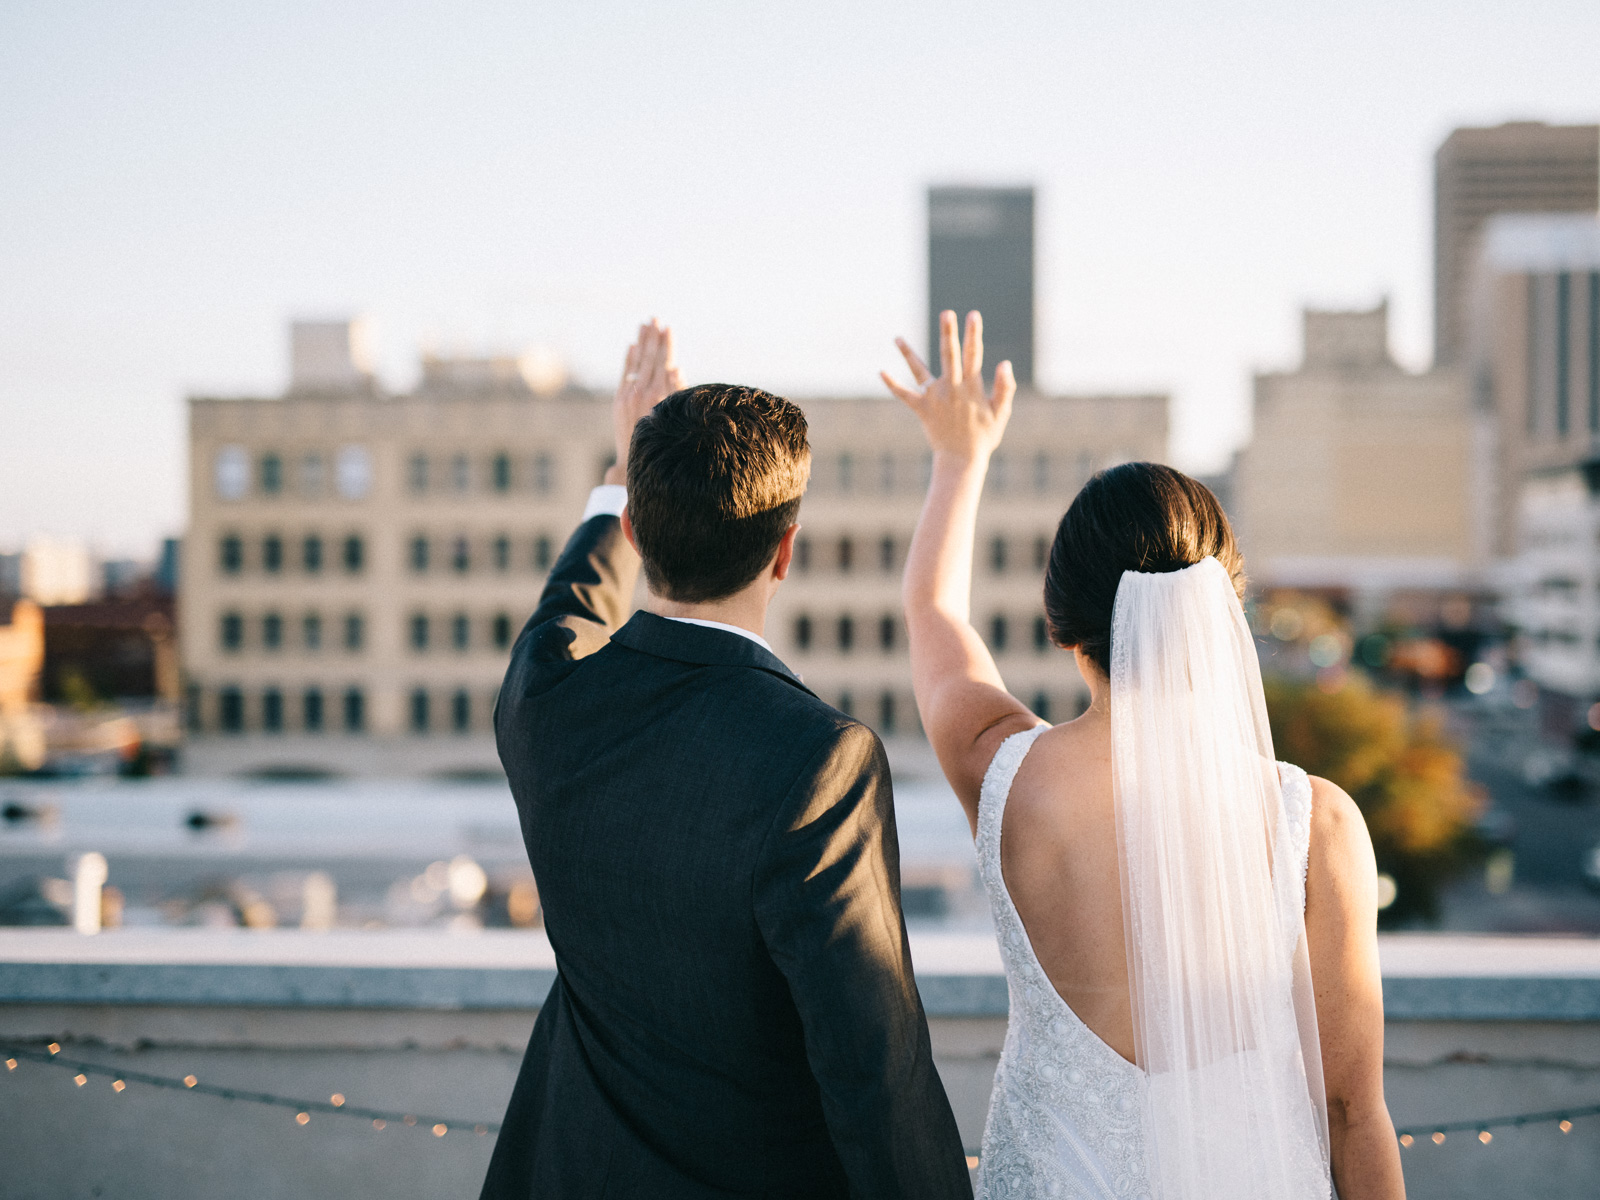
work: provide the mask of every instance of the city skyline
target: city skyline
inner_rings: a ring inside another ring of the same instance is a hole
[[[283,5],[224,16],[198,9],[11,7],[0,23],[0,148],[15,167],[0,223],[23,234],[0,241],[0,352],[9,366],[0,383],[0,550],[39,532],[93,538],[107,553],[148,552],[183,522],[183,397],[191,393],[274,394],[283,388],[287,318],[371,314],[383,383],[409,388],[422,350],[514,351],[541,344],[564,356],[579,380],[607,387],[629,328],[652,311],[676,324],[690,374],[744,378],[797,395],[873,394],[876,368],[893,365],[891,337],[924,329],[925,187],[964,182],[1037,188],[1038,379],[1045,391],[1170,390],[1176,462],[1214,468],[1246,433],[1250,374],[1296,361],[1300,307],[1365,307],[1389,296],[1397,357],[1414,368],[1430,358],[1432,153],[1453,127],[1522,118],[1581,123],[1596,118],[1582,54],[1600,32],[1600,12],[1550,3],[1513,14],[1420,5],[1400,15],[1372,4],[1312,15],[1242,3],[1197,16],[1172,9],[1111,17],[1027,7],[970,23],[923,15],[911,40],[892,6],[748,15],[703,3],[671,15],[599,5],[572,12],[418,9],[384,19],[356,4],[317,14]]]

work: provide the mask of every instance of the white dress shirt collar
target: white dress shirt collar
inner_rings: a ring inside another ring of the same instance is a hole
[[[770,653],[775,653],[769,643],[761,636],[749,630],[731,624],[710,620],[679,617],[667,617],[666,619],[688,624],[721,630],[736,634],[754,642]]]

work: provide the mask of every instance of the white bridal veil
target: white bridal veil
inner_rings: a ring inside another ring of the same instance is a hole
[[[1154,1194],[1162,1200],[1292,1200],[1330,1196],[1326,1110],[1302,907],[1301,865],[1291,839],[1272,751],[1256,649],[1228,572],[1210,557],[1190,567],[1170,573],[1124,572],[1115,598],[1110,671],[1114,789],[1137,1058],[1148,1079]]]

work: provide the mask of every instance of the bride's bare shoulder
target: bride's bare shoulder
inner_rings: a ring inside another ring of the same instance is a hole
[[[1371,839],[1363,816],[1352,798],[1341,788],[1327,779],[1311,776],[1312,805],[1308,873],[1308,906],[1320,898],[1334,901],[1342,907],[1349,901],[1376,894],[1376,868]]]

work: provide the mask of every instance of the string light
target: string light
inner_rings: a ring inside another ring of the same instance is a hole
[[[1492,1129],[1554,1123],[1563,1135],[1572,1132],[1574,1118],[1600,1116],[1600,1104],[1510,1115],[1486,1120],[1454,1122],[1418,1127],[1396,1129],[1400,1146],[1410,1148],[1418,1137],[1429,1136],[1436,1146],[1445,1143],[1447,1132],[1473,1132],[1481,1144],[1487,1146],[1493,1141]]]
[[[1437,1131],[1432,1136],[1432,1140],[1436,1145],[1443,1144],[1446,1139],[1446,1134],[1441,1131]]]
[[[1399,1136],[1400,1144],[1404,1147],[1408,1148],[1414,1143],[1414,1139],[1413,1135],[1406,1133]]]
[[[316,1112],[368,1119],[375,1131],[383,1131],[391,1121],[399,1121],[411,1128],[421,1124],[438,1138],[443,1138],[451,1126],[471,1126],[480,1137],[501,1132],[499,1124],[388,1111],[349,1104],[344,1093],[333,1093],[327,1101],[314,1101],[202,1083],[192,1074],[177,1078],[113,1069],[102,1064],[59,1057],[60,1044],[49,1043],[49,1055],[21,1047],[5,1047],[7,1070],[16,1071],[21,1059],[75,1071],[74,1082],[81,1088],[91,1075],[110,1078],[113,1090],[120,1094],[131,1083],[177,1090],[185,1090],[222,1099],[245,1101],[288,1109],[294,1113],[296,1123],[304,1128]]]
[[[1481,1130],[1478,1135],[1478,1139],[1481,1144],[1487,1145],[1493,1140],[1493,1135],[1487,1130]]]
[[[1566,1134],[1570,1133],[1572,1126],[1572,1120],[1563,1119],[1559,1124],[1560,1133]]]

